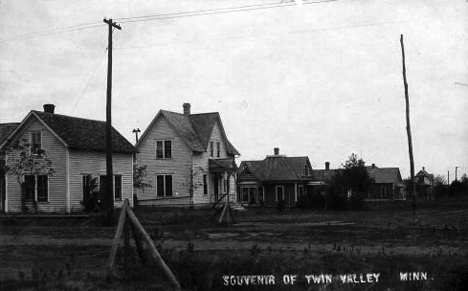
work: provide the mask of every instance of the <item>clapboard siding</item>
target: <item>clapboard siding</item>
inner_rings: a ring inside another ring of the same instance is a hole
[[[40,131],[42,138],[42,147],[46,152],[48,157],[52,162],[52,167],[55,171],[54,175],[49,178],[49,202],[38,202],[37,207],[38,211],[43,212],[66,212],[66,186],[67,182],[66,173],[66,149],[63,143],[59,140],[38,120],[33,115],[24,125],[23,129],[21,131],[17,136],[17,140],[21,140],[25,139],[30,141],[32,131]],[[10,212],[17,212],[21,211],[21,189],[15,176],[8,175],[7,180],[7,188],[8,210]],[[31,208],[33,205],[26,205]]]
[[[156,176],[159,174],[173,174],[173,191],[175,197],[190,197],[190,181],[192,161],[192,152],[185,143],[176,133],[162,114],[161,116],[149,130],[148,134],[144,140],[139,144],[138,148],[137,161],[140,166],[147,166],[147,175],[146,180],[150,180],[153,187],[143,190],[138,190],[138,197],[139,201],[158,198],[156,194]],[[156,140],[172,140],[172,159],[156,159],[155,151],[156,147]],[[173,200],[168,200],[162,199],[161,203],[168,204],[168,201],[177,201],[177,199]],[[147,202],[153,204],[159,204],[159,199]]]
[[[203,169],[203,171],[198,171],[200,174],[196,177],[199,181],[198,184],[203,185],[203,174],[208,174],[209,175],[208,184],[208,195],[204,195],[203,190],[203,186],[195,187],[194,192],[193,198],[194,204],[201,204],[206,203],[213,202],[214,188],[214,181],[213,176],[209,174],[209,166],[210,152],[209,144],[207,151],[202,153],[193,155],[193,159],[194,173],[198,169]],[[228,158],[229,156],[226,150],[226,145],[222,136],[218,122],[216,122],[213,128],[211,136],[210,141],[216,142],[220,142],[220,158]],[[235,194],[235,182],[230,182],[230,191]],[[223,181],[219,179],[219,183],[220,189],[219,194],[222,194],[222,185]],[[214,144],[214,154],[216,157],[216,144]]]
[[[70,150],[69,152],[70,202],[70,208],[71,212],[82,210],[81,202],[83,201],[82,184],[82,176],[90,174],[93,178],[102,175],[106,175],[106,156],[105,152],[86,151]],[[131,154],[121,154],[113,153],[113,171],[114,175],[122,175],[122,201],[115,201],[114,205],[117,207],[121,206],[123,199],[128,198],[133,207],[133,158]]]

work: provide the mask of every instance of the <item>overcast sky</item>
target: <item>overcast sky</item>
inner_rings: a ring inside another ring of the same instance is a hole
[[[164,1],[134,0],[0,0],[0,122],[20,122],[31,109],[41,110],[44,103],[56,104],[56,113],[105,121],[107,27],[102,21],[103,17],[116,19],[123,29],[114,31],[113,110],[113,126],[133,143],[132,128],[145,129],[160,109],[182,112],[182,102],[192,103],[192,113],[219,111],[228,137],[241,153],[240,160],[262,159],[277,147],[287,156],[308,156],[314,169],[324,168],[325,161],[330,161],[333,168],[339,167],[353,151],[368,163],[383,167],[399,167],[404,178],[410,175],[405,120],[405,105],[399,35],[404,34],[411,108],[411,121],[416,172],[424,166],[430,173],[454,176],[455,166],[459,166],[459,177],[468,171],[468,3],[463,0],[432,1],[428,0],[341,0],[299,5],[270,5],[282,0],[178,0]],[[226,13],[211,13],[231,7],[242,7]],[[195,12],[192,16],[176,13]]]

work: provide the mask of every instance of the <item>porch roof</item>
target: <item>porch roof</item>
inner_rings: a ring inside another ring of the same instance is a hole
[[[209,159],[209,171],[213,173],[226,172],[236,172],[237,170],[237,166],[233,158],[225,158],[223,159]]]

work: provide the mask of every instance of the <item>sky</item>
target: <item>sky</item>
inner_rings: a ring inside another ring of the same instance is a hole
[[[56,104],[56,113],[105,121],[107,58],[107,28],[103,18],[113,18],[123,29],[113,31],[113,75],[112,110],[113,126],[133,143],[135,139],[132,129],[139,128],[144,131],[160,109],[182,112],[182,103],[191,103],[192,113],[219,112],[229,139],[242,154],[236,161],[259,159],[272,154],[275,146],[286,156],[308,156],[314,169],[323,169],[327,160],[333,169],[340,167],[352,153],[379,167],[399,167],[403,178],[410,176],[406,124],[400,34],[404,35],[414,157],[416,173],[423,167],[432,174],[453,178],[458,165],[458,178],[468,170],[468,3],[464,0],[332,0],[289,3],[285,0],[173,0],[169,1],[131,0],[0,0],[0,123],[19,122],[32,110],[41,110],[44,103]]]

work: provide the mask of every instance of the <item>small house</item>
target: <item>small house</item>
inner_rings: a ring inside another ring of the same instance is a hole
[[[46,104],[43,111],[31,110],[21,123],[12,125],[7,129],[8,125],[2,125],[3,130],[0,147],[3,157],[3,165],[13,158],[9,156],[8,149],[20,141],[27,141],[31,146],[31,153],[35,155],[39,149],[45,151],[54,171],[53,175],[37,173],[25,173],[23,177],[25,188],[23,192],[16,177],[3,173],[3,212],[19,212],[34,206],[38,212],[69,213],[83,210],[82,202],[86,194],[90,189],[92,181],[96,181],[98,188],[104,189],[106,173],[106,146],[105,142],[106,122],[56,114],[54,105]],[[112,147],[114,178],[114,199],[116,207],[120,206],[126,197],[133,206],[133,156],[136,150],[118,131],[112,128]]]
[[[307,186],[312,181],[312,168],[309,160],[307,156],[293,157],[288,157],[279,154],[279,148],[274,148],[274,155],[268,155],[264,160],[242,161],[239,167],[237,189],[238,194],[237,199],[238,203],[254,205],[275,206],[281,201],[284,201],[286,207],[295,207],[300,196],[305,195]]]

